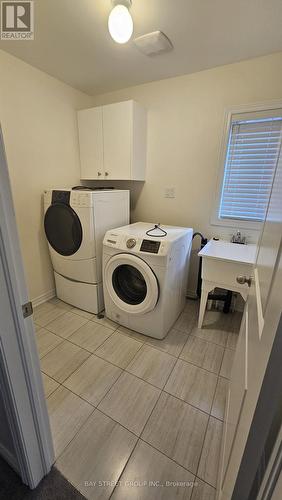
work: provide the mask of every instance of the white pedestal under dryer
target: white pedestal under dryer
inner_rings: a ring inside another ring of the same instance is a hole
[[[102,280],[102,246],[103,238],[107,230],[129,223],[129,190],[96,190],[90,191],[82,190],[61,189],[44,191],[44,226],[54,271],[57,296],[62,300],[78,308],[97,314],[103,310],[104,306]]]
[[[103,271],[105,310],[108,318],[124,326],[143,334],[160,339],[164,338],[185,306],[185,299],[187,287],[188,270],[192,243],[193,230],[188,228],[169,226],[161,226],[161,230],[151,231],[153,224],[140,222],[106,232],[103,244]]]

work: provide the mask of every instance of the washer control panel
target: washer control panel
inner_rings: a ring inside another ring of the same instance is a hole
[[[160,244],[161,244],[160,241],[157,241],[143,239],[140,247],[140,251],[157,254],[159,252]]]
[[[127,240],[126,243],[127,248],[131,249],[135,247],[136,245],[136,239],[132,238],[131,238]]]

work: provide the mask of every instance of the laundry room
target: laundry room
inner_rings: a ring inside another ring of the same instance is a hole
[[[0,498],[28,498],[29,487],[41,498],[129,499],[252,500],[272,497],[259,497],[268,465],[263,438],[257,462],[252,459],[249,436],[280,318],[275,302],[281,246],[282,44],[282,6],[279,0],[239,2],[207,2],[160,0],[40,0],[1,2],[0,75],[0,213],[1,282],[7,285],[6,305],[1,311],[0,360],[4,372],[0,386]],[[248,376],[253,357],[247,344],[254,328],[257,340],[268,327],[269,346],[253,348],[263,358],[253,386]]]

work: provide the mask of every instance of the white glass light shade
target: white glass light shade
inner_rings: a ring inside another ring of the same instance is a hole
[[[115,42],[122,44],[128,42],[132,35],[133,31],[133,21],[129,11],[126,6],[122,5],[116,5],[111,12],[109,16],[108,23],[108,28],[111,36]]]

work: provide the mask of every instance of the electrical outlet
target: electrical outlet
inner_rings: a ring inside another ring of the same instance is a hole
[[[175,198],[175,188],[173,187],[169,187],[171,188],[165,188],[164,197],[167,198]]]

